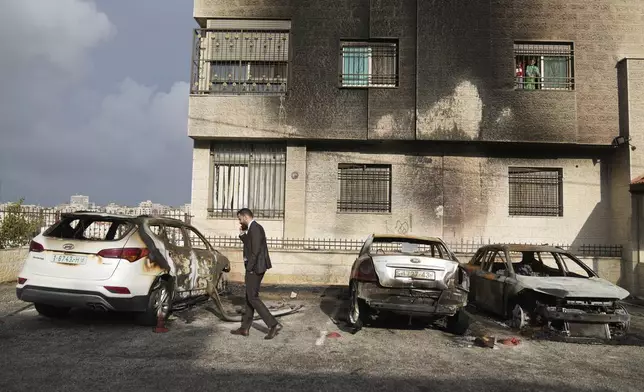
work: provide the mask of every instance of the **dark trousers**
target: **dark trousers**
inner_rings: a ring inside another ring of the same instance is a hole
[[[247,329],[247,330],[251,327],[254,317],[254,313],[255,309],[257,312],[269,328],[275,327],[278,323],[276,319],[272,315],[268,309],[259,297],[259,293],[261,282],[265,274],[251,274],[246,272],[245,277],[246,299],[246,307],[244,315],[242,319],[242,328]]]

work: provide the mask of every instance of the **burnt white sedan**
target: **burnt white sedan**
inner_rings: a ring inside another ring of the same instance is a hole
[[[359,329],[371,321],[372,317],[383,311],[408,316],[416,316],[436,320],[446,317],[448,330],[453,333],[463,335],[469,327],[469,319],[463,309],[467,303],[469,288],[469,277],[453,253],[441,239],[398,235],[372,235],[368,237],[352,267],[349,284],[350,288],[350,299],[349,322],[354,329]]]

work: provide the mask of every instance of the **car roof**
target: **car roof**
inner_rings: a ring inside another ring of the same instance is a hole
[[[486,245],[481,247],[480,250],[506,250],[510,252],[548,252],[565,253],[569,253],[564,249],[559,247],[548,245],[519,244],[509,243],[504,244],[492,244]]]
[[[386,238],[395,239],[399,239],[403,240],[407,239],[412,240],[432,242],[442,242],[441,238],[435,237],[430,237],[410,235],[396,234],[373,234],[374,240]]]
[[[181,220],[178,219],[160,216],[144,215],[135,216],[129,215],[107,213],[86,211],[76,211],[78,212],[66,213],[61,214],[61,216],[66,218],[81,217],[88,217],[104,219],[107,218],[111,218],[127,220],[134,221],[141,221],[148,222],[146,221],[163,222],[176,224],[180,224],[186,226],[190,226],[190,225]]]

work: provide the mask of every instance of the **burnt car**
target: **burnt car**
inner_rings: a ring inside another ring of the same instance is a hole
[[[359,329],[371,321],[372,317],[382,312],[390,312],[398,315],[417,316],[434,321],[446,317],[448,331],[457,334],[464,334],[469,326],[469,318],[463,309],[467,302],[469,286],[469,278],[455,256],[441,239],[398,235],[378,235],[372,234],[366,240],[356,260],[352,265],[349,284],[350,290],[349,324],[355,329]]]
[[[498,244],[481,247],[465,266],[470,276],[471,287],[469,301],[484,310],[505,318],[513,328],[540,327],[564,337],[609,339],[627,334],[630,323],[630,315],[619,301],[629,296],[629,292],[601,278],[578,258],[569,252],[557,247],[504,244]]]
[[[20,273],[16,288],[18,299],[33,303],[41,315],[52,317],[64,316],[72,308],[86,308],[103,311],[122,311],[137,312],[140,323],[153,326],[159,317],[167,318],[171,312],[209,298],[208,293],[214,290],[221,291],[225,289],[225,272],[230,271],[230,262],[225,256],[218,252],[196,228],[179,220],[148,216],[137,217],[88,212],[63,214],[59,221],[32,240],[25,264]]]

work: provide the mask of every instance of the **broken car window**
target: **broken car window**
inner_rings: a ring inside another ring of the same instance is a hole
[[[510,256],[513,267],[517,275],[541,277],[561,277],[566,276],[589,277],[589,273],[573,259],[564,253],[557,252],[535,251],[524,251],[520,252],[510,252]]]
[[[387,238],[375,238],[370,249],[371,254],[376,255],[393,255],[400,254],[421,256],[425,256],[448,260],[452,260],[450,254],[442,243],[433,241],[417,240],[413,239]]]
[[[561,260],[566,272],[566,276],[574,277],[587,278],[595,276],[592,274],[575,260],[566,254],[560,253]]]
[[[43,235],[47,237],[93,241],[116,241],[123,238],[134,228],[134,224],[128,220],[111,218],[109,219],[104,219],[88,216],[86,217],[68,217],[63,219],[48,229]]]
[[[173,246],[183,248],[187,247],[183,232],[181,228],[172,226],[165,226],[164,230],[167,241]]]
[[[196,250],[209,250],[209,248],[207,244],[205,239],[200,236],[195,230],[189,227],[187,229],[190,239],[192,248]]]

